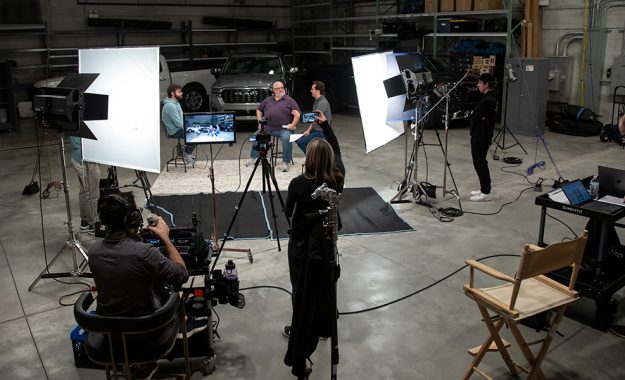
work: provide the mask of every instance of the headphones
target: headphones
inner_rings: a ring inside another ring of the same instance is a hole
[[[124,208],[125,212],[124,217],[124,225],[128,228],[137,228],[141,226],[143,222],[142,210],[137,208],[133,207],[127,199],[122,196],[118,194],[110,194],[103,199],[106,201],[111,201],[120,205]]]

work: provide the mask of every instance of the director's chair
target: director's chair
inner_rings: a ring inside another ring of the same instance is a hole
[[[469,379],[475,371],[487,380],[492,378],[477,367],[487,352],[498,351],[512,374],[518,377],[517,368],[528,374],[528,379],[536,378],[541,379],[545,378],[540,366],[547,353],[550,344],[562,318],[568,304],[579,298],[579,294],[574,289],[588,234],[585,230],[582,236],[570,241],[552,244],[544,249],[530,243],[524,246],[517,272],[513,278],[475,260],[464,261],[470,268],[469,284],[464,285],[465,294],[476,302],[489,334],[482,345],[468,351],[475,357],[462,378]],[[556,312],[544,337],[537,341],[527,343],[521,333],[518,324],[524,319],[552,309]],[[505,323],[508,327],[528,363],[527,368],[512,360],[507,350],[508,344],[498,334]],[[508,283],[502,285],[486,288],[474,287],[475,269],[489,276]],[[567,287],[543,275],[557,270],[571,266],[570,280]],[[543,342],[535,356],[530,349],[530,346]],[[490,316],[489,311],[495,312],[495,316]]]

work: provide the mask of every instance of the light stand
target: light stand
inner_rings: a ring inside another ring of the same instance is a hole
[[[65,198],[66,209],[67,215],[68,239],[64,246],[56,255],[37,277],[29,287],[28,290],[31,291],[42,278],[55,278],[80,277],[93,278],[92,274],[84,271],[88,263],[88,254],[79,240],[79,234],[76,230],[72,221],[72,216],[69,195],[69,189],[67,181],[66,164],[63,132],[59,128],[58,132],[59,138],[59,148],[62,172],[62,181]],[[72,271],[68,272],[50,273],[49,270],[66,248],[72,249],[73,267]],[[79,265],[77,256],[82,255],[83,260]]]
[[[213,232],[211,239],[213,243],[213,250],[219,251],[220,249],[217,221],[216,194],[215,191],[215,181],[213,161],[214,161],[213,156],[212,143],[209,147],[210,155],[210,159],[209,176],[211,184],[212,192],[212,210]],[[229,248],[223,248],[220,250],[225,251],[246,253],[250,263],[253,263],[253,259],[252,252],[250,248],[245,249]]]
[[[499,156],[497,154],[497,150],[500,149],[504,151],[518,145],[522,149],[525,154],[529,154],[527,152],[519,141],[507,126],[506,117],[507,116],[503,115],[503,124],[501,128],[495,137],[491,142],[489,148],[494,144],[496,145],[492,156],[494,160],[499,160]],[[508,101],[509,87],[510,83],[515,82],[518,78],[515,77],[511,71],[512,70],[511,66],[506,68],[504,76],[506,80],[506,86],[504,98],[506,113],[508,112]],[[506,146],[506,136],[507,132],[515,141],[512,145]]]

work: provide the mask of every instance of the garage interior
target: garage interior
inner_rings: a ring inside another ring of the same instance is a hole
[[[623,148],[614,142],[602,142],[598,134],[583,137],[552,132],[547,123],[563,104],[582,105],[592,110],[601,124],[613,124],[622,111],[618,90],[622,80],[624,1],[499,1],[490,9],[462,8],[466,2],[452,1],[454,10],[444,10],[451,2],[331,1],[317,4],[282,0],[271,3],[253,0],[232,0],[209,4],[199,1],[67,1],[2,1],[0,59],[10,76],[3,76],[0,115],[0,161],[3,165],[0,234],[2,295],[0,299],[1,364],[0,377],[10,379],[89,379],[106,377],[101,369],[76,367],[70,332],[76,326],[72,305],[92,280],[83,278],[42,279],[29,291],[31,284],[67,241],[67,216],[56,133],[40,127],[29,106],[36,81],[77,71],[77,49],[101,47],[158,46],[172,68],[217,67],[233,52],[278,52],[299,71],[350,66],[352,57],[386,51],[419,51],[447,70],[462,62],[454,52],[461,40],[482,39],[504,51],[493,70],[500,75],[500,90],[519,84],[506,83],[505,62],[545,61],[548,83],[537,84],[521,96],[544,96],[546,103],[533,123],[517,96],[509,94],[497,130],[505,123],[521,145],[512,146],[510,133],[497,161],[493,157],[494,144],[487,157],[493,182],[493,202],[471,203],[469,192],[480,187],[471,162],[468,124],[462,120],[453,120],[447,132],[440,123],[426,127],[418,156],[417,179],[442,187],[446,164],[441,145],[447,147],[447,158],[465,215],[443,218],[436,209],[460,206],[456,198],[438,189],[433,209],[411,201],[391,206],[415,231],[338,237],[341,266],[338,293],[339,379],[460,379],[471,361],[467,349],[480,345],[488,333],[475,303],[464,294],[463,285],[470,280],[464,260],[475,259],[513,276],[524,244],[538,242],[541,210],[535,199],[551,190],[559,176],[568,181],[596,175],[598,165],[623,169]],[[217,304],[213,318],[218,317],[215,372],[203,377],[197,357],[192,360],[192,379],[293,379],[283,360],[288,341],[280,332],[291,319],[291,306],[290,291],[285,238],[280,252],[273,239],[227,241],[227,247],[253,250],[253,263],[243,253],[223,252],[217,266],[234,259],[246,303],[243,309]],[[541,368],[548,379],[619,379],[625,377],[623,337],[617,334],[625,323],[622,288],[615,291],[606,315],[597,316],[595,300],[583,296],[569,306]],[[413,147],[413,134],[407,133],[367,153],[361,115],[356,101],[337,89],[333,106],[333,126],[340,143],[346,170],[346,188],[371,187],[387,202],[396,196],[404,174],[406,155]],[[582,233],[589,219],[549,208],[544,228],[544,243],[567,241]],[[217,159],[247,161],[253,125],[242,125],[235,145],[220,148]],[[321,341],[313,355],[311,380],[330,377],[330,340]],[[512,378],[499,354],[488,353],[480,367],[496,380]],[[140,201],[145,199],[134,170],[118,167],[119,185],[129,186]],[[474,20],[468,31],[440,32],[441,19]],[[78,214],[77,177],[68,167],[68,187],[74,217]],[[209,165],[211,151],[200,145],[196,165],[185,174],[192,176]],[[50,268],[62,272],[73,269],[72,252],[64,250]],[[160,134],[160,160],[163,171],[175,141]],[[50,196],[21,195],[33,178]],[[625,259],[615,253],[610,262],[620,278],[625,270]],[[492,33],[483,30],[487,20],[509,21]],[[161,361],[158,374],[180,367],[180,362]],[[295,146],[293,173],[303,164],[304,154]],[[98,238],[82,232],[79,239],[88,249]],[[522,353],[513,342],[510,352],[513,359],[523,361]],[[504,157],[521,157],[522,164],[505,163]],[[529,327],[521,327],[528,337],[540,336]],[[161,173],[146,172],[153,185]],[[514,341],[507,328],[503,328],[504,339]],[[527,169],[542,161],[530,176]],[[211,188],[199,188],[197,193],[209,193]],[[455,104],[460,109],[475,103]],[[447,188],[453,188],[447,171]],[[622,242],[622,228],[615,229]],[[238,176],[219,172],[215,176]]]

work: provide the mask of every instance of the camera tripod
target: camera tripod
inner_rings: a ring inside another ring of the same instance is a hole
[[[65,199],[67,217],[68,239],[64,246],[46,266],[29,287],[28,290],[31,291],[42,278],[55,278],[80,277],[93,278],[92,274],[84,271],[88,263],[88,257],[85,249],[79,239],[79,234],[73,224],[69,195],[69,188],[67,183],[66,162],[63,133],[60,129],[58,132],[59,138],[59,148],[62,172],[62,182]],[[71,249],[73,261],[73,269],[69,272],[52,273],[49,271],[52,266],[67,248]],[[83,261],[78,265],[78,255],[82,256]]]
[[[272,149],[273,144],[269,142],[264,143],[257,141],[254,149],[258,150],[259,156],[255,163],[252,171],[239,202],[235,208],[235,212],[225,233],[212,267],[211,271],[214,269],[220,255],[224,249],[224,245],[230,234],[232,228],[235,222],[244,200],[259,165],[261,166],[262,177],[263,181],[263,194],[265,191],[265,184],[269,195],[271,209],[274,229],[276,234],[276,238],[278,247],[278,251],[281,251],[280,240],[274,203],[274,197],[271,186],[272,182],[283,210],[285,206],[278,185],[275,175],[267,158],[268,151]],[[286,219],[290,228],[290,221],[287,215]]]

